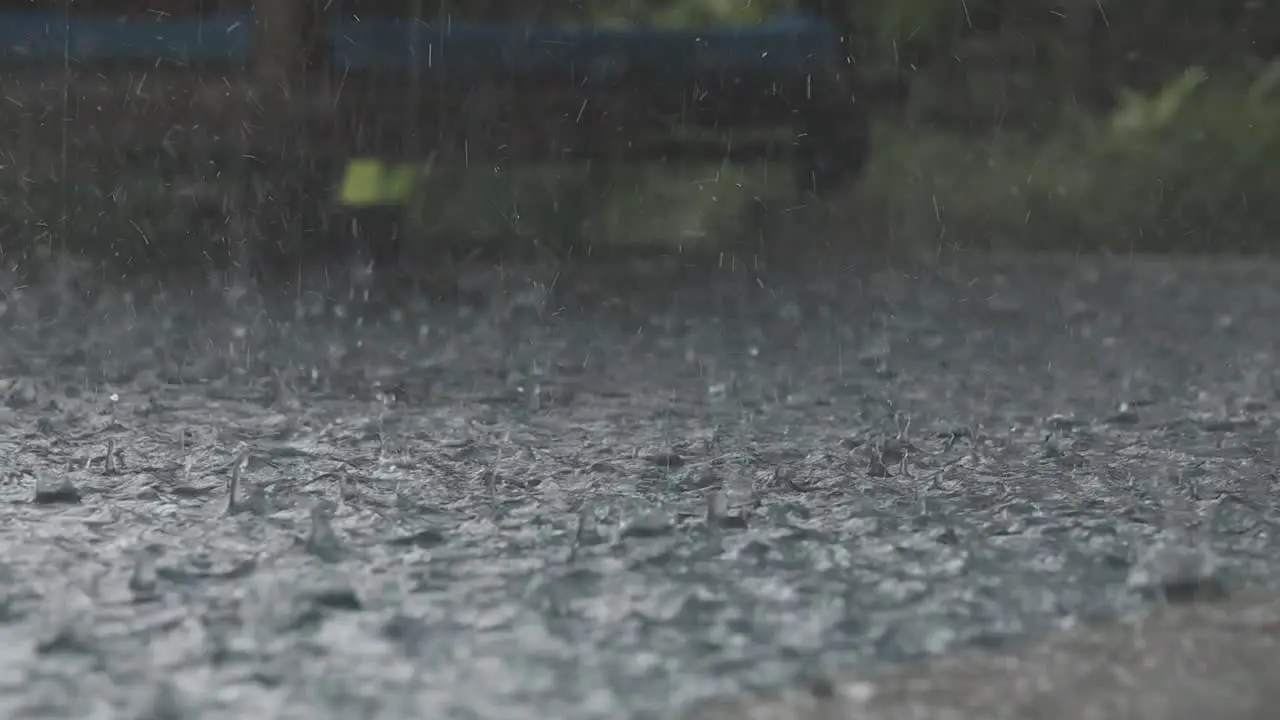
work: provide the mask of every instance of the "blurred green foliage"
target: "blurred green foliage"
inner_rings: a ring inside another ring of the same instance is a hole
[[[911,79],[912,93],[904,107],[880,107],[872,167],[847,202],[862,224],[879,233],[933,243],[1149,251],[1170,249],[1202,251],[1277,248],[1280,211],[1272,201],[1280,190],[1280,6],[1256,0],[1150,0],[1140,3],[1111,0],[848,0],[855,35],[850,49],[866,73],[893,72]],[[687,7],[691,17],[731,18],[733,9],[755,1],[675,0],[664,5]]]
[[[1276,247],[1280,210],[1272,200],[1280,190],[1280,100],[1277,94],[1280,65],[1273,64],[1257,74],[1213,77],[1200,67],[1186,70],[1152,93],[1124,89],[1115,108],[1106,114],[1072,116],[1049,138],[1030,139],[1027,135],[1006,131],[962,139],[922,129],[883,128],[881,151],[869,176],[877,179],[862,190],[889,208],[891,224],[906,234],[949,243],[1026,248],[1135,251],[1269,250]]]
[[[1280,186],[1280,4],[1243,0],[1152,0],[1140,4],[1100,0],[849,0],[854,59],[868,74],[891,72],[910,78],[912,93],[904,106],[879,105],[872,163],[863,182],[842,201],[849,207],[851,241],[870,234],[921,243],[1134,251],[1275,248],[1280,212],[1272,201]],[[488,177],[470,182],[472,202],[459,202],[459,185],[438,189],[422,208],[432,227],[502,228],[540,236],[587,231],[601,238],[684,240],[734,232],[730,207],[787,200],[767,168],[668,167],[642,169],[610,168],[591,176],[558,170],[557,181]],[[795,7],[789,0],[595,0],[586,11],[596,22],[677,25],[759,21]],[[579,215],[563,198],[588,199]]]
[[[826,0],[852,20],[851,59],[867,76],[894,75],[911,83],[906,103],[871,102],[877,117],[872,161],[864,180],[842,200],[854,220],[849,233],[940,244],[1135,250],[1275,247],[1280,214],[1272,200],[1280,188],[1280,3],[1250,0]],[[751,205],[789,203],[785,167],[668,163],[641,168],[603,167],[492,168],[441,172],[427,185],[414,214],[421,227],[435,235],[512,235],[554,244],[553,239],[586,232],[599,240],[695,242],[745,231],[739,224]],[[558,0],[496,1],[508,11],[553,15],[567,22],[695,27],[723,23],[754,24],[796,9],[803,0]],[[442,10],[475,14],[488,11],[495,3],[443,0]],[[118,224],[120,241],[141,234],[131,222]],[[78,202],[78,214],[99,216],[92,203]]]

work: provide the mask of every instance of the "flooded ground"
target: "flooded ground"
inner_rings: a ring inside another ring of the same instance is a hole
[[[0,709],[9,718],[611,718],[671,716],[709,698],[1005,643],[1080,621],[1135,613],[1157,595],[1263,589],[1280,584],[1275,486],[1280,266],[1256,261],[965,257],[896,269],[850,266],[766,275],[629,263],[607,268],[523,267],[472,272],[461,300],[377,304],[348,284],[243,292],[188,286],[113,288],[91,280],[3,290],[0,568]]]

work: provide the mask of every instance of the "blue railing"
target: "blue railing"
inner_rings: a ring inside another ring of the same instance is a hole
[[[143,17],[124,20],[100,17],[66,18],[56,13],[0,13],[0,60],[7,62],[58,63],[88,63],[105,60],[112,61],[237,62],[248,58],[251,45],[252,24],[248,15],[223,15],[181,20],[159,20]]]
[[[499,26],[445,26],[377,20],[368,20],[335,26],[333,38],[336,60],[352,68],[409,67],[447,67],[454,72],[478,72],[501,68],[510,72],[576,67],[587,71],[594,65],[624,62],[628,67],[681,68],[708,71],[723,71],[756,68],[805,72],[815,70],[838,51],[839,36],[831,29],[808,20],[790,20],[753,27],[728,27],[705,30],[570,30],[541,28],[521,29]]]
[[[838,52],[838,35],[829,27],[805,18],[786,18],[758,26],[733,26],[704,30],[574,30],[493,25],[434,25],[409,20],[335,19],[328,32],[336,62],[353,69],[426,69],[443,66],[456,73],[506,72],[511,73],[573,67],[587,70],[600,64],[624,63],[629,67],[679,68],[712,71],[758,69],[809,72]],[[68,19],[56,13],[15,13],[0,15],[0,62],[92,64],[96,61],[167,61],[179,63],[242,63],[249,57],[253,28],[249,15],[231,14],[189,19],[112,18],[90,17]]]

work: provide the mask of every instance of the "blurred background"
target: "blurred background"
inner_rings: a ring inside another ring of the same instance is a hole
[[[1280,368],[1280,265],[1208,253],[1270,252],[1280,221],[1280,2],[1233,0],[794,0],[0,0],[0,509],[0,644],[0,717],[316,717],[611,718],[768,716],[737,705],[701,713],[693,702],[804,683],[798,706],[828,717],[923,717],[915,692],[887,691],[885,714],[841,712],[830,679],[1175,603],[1280,587]],[[1274,602],[1257,628],[1224,611],[1204,628],[1157,622],[1160,636],[1107,630],[1076,659],[1033,650],[1008,685],[1007,664],[940,666],[936,716],[1107,716],[1102,700],[1146,717],[1268,717],[1275,691],[1253,658],[1277,658]],[[776,153],[732,155],[746,131],[728,126],[772,104]],[[635,245],[642,262],[565,262],[558,250]],[[642,129],[672,132],[689,152],[657,149],[624,158]],[[778,269],[774,257],[818,245],[817,262]],[[807,181],[843,164],[856,171],[817,192]],[[603,141],[593,157],[563,150],[591,133]]]
[[[1280,214],[1272,200],[1280,182],[1276,47],[1280,46],[1280,6],[1256,0],[855,0],[840,8],[852,22],[848,52],[863,81],[873,128],[870,160],[860,181],[828,199],[840,220],[831,240],[1018,249],[1146,251],[1212,251],[1269,249]],[[797,203],[791,176],[769,160],[743,162],[666,159],[643,163],[566,163],[478,164],[434,172],[414,187],[407,218],[418,234],[517,239],[583,232],[597,242],[693,244],[751,232],[760,207],[785,208]],[[151,172],[115,172],[95,157],[76,171],[64,139],[30,130],[47,122],[27,114],[24,125],[7,124],[0,180],[0,222],[12,257],[16,238],[57,237],[58,246],[130,258],[141,255],[159,238],[229,231],[210,229],[174,201],[192,186]],[[604,27],[650,26],[690,28],[768,24],[795,10],[789,0],[586,0],[555,4],[556,22]],[[120,0],[93,4],[7,0],[0,14],[39,9],[114,17],[163,17],[209,6],[253,4]],[[460,20],[545,15],[544,4],[454,3],[449,15]],[[35,173],[17,155],[42,152],[60,159]],[[392,4],[356,4],[352,11],[387,13]],[[421,13],[421,3],[404,3],[405,14]],[[299,214],[276,198],[282,217]],[[222,221],[236,214],[223,203]]]
[[[1279,66],[1280,6],[1256,0],[850,0],[854,30],[853,57],[871,89],[872,159],[862,180],[834,202],[846,205],[852,239],[889,238],[950,245],[1030,249],[1142,251],[1214,251],[1270,248],[1280,224],[1280,204],[1273,202],[1280,180]],[[740,205],[776,194],[785,175],[757,165],[719,165],[622,171],[592,220],[608,235],[653,239],[723,234],[741,220]],[[788,9],[786,0],[601,0],[590,3],[589,14],[606,22],[643,21],[672,27],[765,22]],[[457,211],[498,223],[502,215],[481,209],[500,191],[486,186]],[[427,215],[445,217],[426,197]],[[657,206],[680,208],[678,213],[652,212]]]

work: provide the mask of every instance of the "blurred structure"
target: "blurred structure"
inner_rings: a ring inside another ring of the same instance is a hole
[[[595,21],[601,13],[584,3],[325,0],[6,0],[0,3],[0,59],[6,75],[0,155],[21,176],[99,183],[108,194],[123,176],[142,171],[207,188],[223,213],[253,216],[262,236],[292,252],[311,225],[324,226],[335,203],[356,209],[396,205],[430,163],[472,165],[551,160],[624,160],[675,157],[735,158],[788,156],[801,186],[821,194],[856,177],[868,153],[867,115],[845,44],[850,22],[832,1],[803,0],[798,11],[755,23],[680,29],[646,26],[612,27]]]

